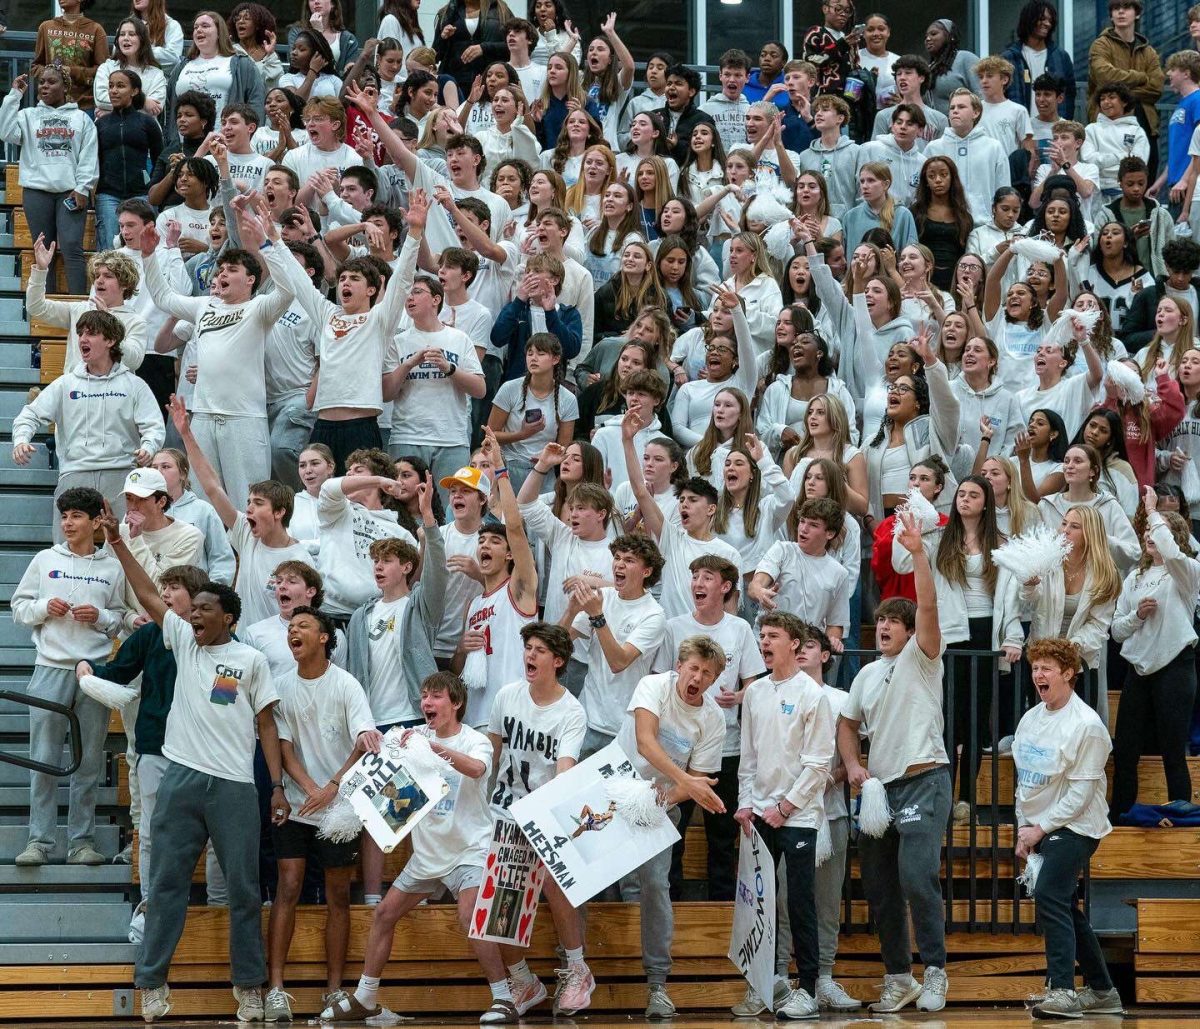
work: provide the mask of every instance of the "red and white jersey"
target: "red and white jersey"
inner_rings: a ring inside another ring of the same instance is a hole
[[[469,631],[482,631],[485,639],[484,649],[487,665],[487,684],[484,690],[469,690],[465,723],[476,727],[487,726],[493,699],[502,686],[524,679],[523,644],[520,634],[522,627],[537,620],[536,609],[527,613],[520,610],[511,591],[511,577],[490,593],[473,598],[467,608],[465,629]]]

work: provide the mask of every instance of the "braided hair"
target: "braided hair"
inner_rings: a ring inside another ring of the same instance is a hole
[[[555,421],[556,426],[560,423],[559,410],[559,391],[565,380],[565,368],[561,343],[554,334],[546,332],[531,334],[526,344],[526,352],[531,349],[558,359],[553,369],[553,384],[552,392]],[[519,409],[524,412],[526,408],[529,387],[531,382],[532,372],[527,371],[522,382],[519,405]]]

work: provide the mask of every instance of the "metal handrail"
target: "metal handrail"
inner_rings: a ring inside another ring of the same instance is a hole
[[[0,691],[0,701],[8,701],[20,703],[66,717],[70,728],[68,738],[71,754],[71,763],[65,768],[0,751],[0,762],[10,764],[43,774],[58,777],[69,777],[79,768],[82,758],[82,747],[80,723],[77,714],[72,708],[27,694],[10,691]]]

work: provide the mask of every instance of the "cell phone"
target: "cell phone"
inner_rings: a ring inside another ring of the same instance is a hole
[[[853,35],[862,36],[865,32],[866,27],[865,23],[859,23],[854,26],[851,34]]]
[[[676,309],[675,314],[679,319],[686,319],[691,317],[693,313],[692,309],[687,306],[682,306]]]
[[[543,420],[543,412],[539,409],[534,409],[530,410],[526,410],[524,420],[526,424],[533,424]]]
[[[1151,224],[1149,219],[1144,219],[1136,223],[1135,227],[1147,227]]]
[[[64,206],[68,211],[75,212],[78,208],[78,206],[73,195],[69,195],[63,202]]]

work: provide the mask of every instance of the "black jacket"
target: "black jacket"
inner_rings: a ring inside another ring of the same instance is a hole
[[[119,110],[114,110],[96,119],[97,144],[99,153],[99,173],[97,192],[126,199],[144,194],[148,186],[148,167],[157,161],[163,148],[163,134],[156,119],[143,111],[127,107]]]
[[[676,136],[676,141],[671,150],[671,155],[681,169],[690,151],[690,137],[697,124],[707,124],[716,126],[712,117],[698,108],[693,100],[681,113],[675,125],[669,134]],[[669,118],[671,112],[665,107],[661,113]]]
[[[475,77],[483,74],[488,64],[498,61],[508,61],[509,57],[504,26],[509,17],[506,5],[498,0],[490,5],[486,18],[480,17],[474,33],[469,32],[465,22],[466,7],[457,0],[451,0],[439,14],[435,27],[433,47],[438,57],[440,70],[453,76],[463,97],[468,96]],[[473,44],[482,48],[482,55],[470,63],[462,62],[462,53]],[[446,25],[454,25],[457,31],[447,39],[443,39],[441,34]]]
[[[1144,288],[1137,292],[1121,325],[1120,338],[1125,345],[1128,352],[1132,354],[1148,344],[1155,333],[1155,319],[1158,302],[1166,294],[1165,277],[1156,277],[1153,286]],[[1194,277],[1189,281],[1200,297],[1200,278]]]

